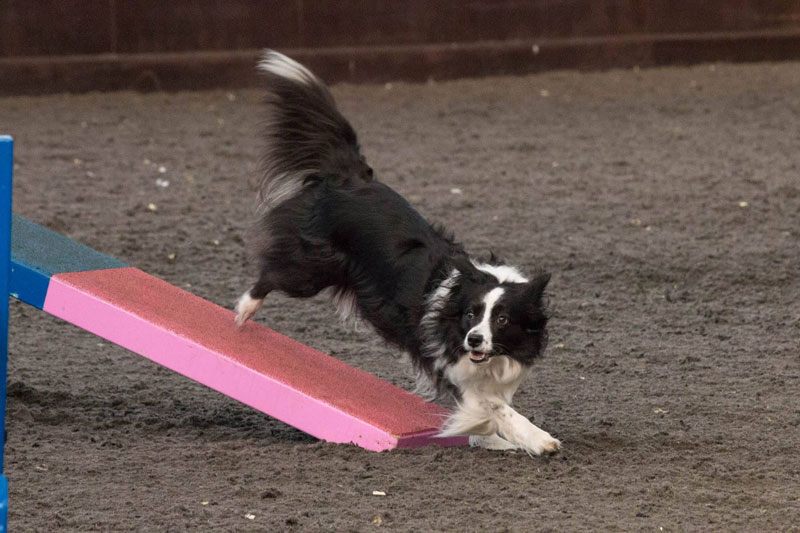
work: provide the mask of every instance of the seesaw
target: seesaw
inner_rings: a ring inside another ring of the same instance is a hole
[[[435,437],[447,412],[440,407],[361,370],[256,323],[236,329],[233,312],[19,216],[13,215],[9,294],[18,299],[151,360],[320,439],[337,443],[351,443],[373,451],[428,445],[459,445],[467,443],[466,437],[442,439]]]
[[[437,443],[454,444],[460,441],[434,438],[446,411],[378,378],[253,322],[237,330],[232,312],[14,214],[12,225],[12,246],[10,294],[16,298],[164,366],[318,438],[336,443],[351,443],[375,451]]]

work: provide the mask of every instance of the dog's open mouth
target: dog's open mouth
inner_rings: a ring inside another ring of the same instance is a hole
[[[475,363],[482,363],[488,361],[490,357],[490,354],[482,352],[470,351],[469,356],[470,360]]]

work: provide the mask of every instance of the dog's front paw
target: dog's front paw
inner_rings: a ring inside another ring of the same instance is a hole
[[[540,448],[542,454],[553,454],[558,452],[561,448],[561,442],[548,434],[547,438],[541,443]]]
[[[527,451],[536,455],[551,454],[557,453],[561,448],[561,442],[550,435],[549,433],[542,431],[540,435],[536,435],[527,442],[525,447]]]

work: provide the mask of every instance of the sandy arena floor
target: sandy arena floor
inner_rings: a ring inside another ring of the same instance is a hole
[[[338,86],[334,91],[380,178],[407,196],[427,217],[446,223],[475,254],[492,249],[528,270],[542,265],[553,272],[551,346],[518,396],[518,409],[564,442],[564,453],[548,459],[470,449],[425,449],[376,454],[349,446],[324,444],[23,304],[12,302],[7,448],[11,527],[16,531],[89,530],[435,530],[798,530],[800,520],[800,62],[592,73],[560,73],[422,85]],[[128,93],[0,99],[0,130],[17,136],[16,211],[223,305],[230,305],[251,280],[240,239],[251,213],[258,155],[258,91],[140,95]],[[325,300],[297,301],[275,296],[259,317],[269,326],[408,388],[412,384],[403,361],[368,330],[351,332],[339,323]]]

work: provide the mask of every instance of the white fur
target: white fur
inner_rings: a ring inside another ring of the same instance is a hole
[[[461,357],[457,363],[448,367],[445,372],[449,380],[463,392],[471,392],[489,397],[497,397],[510,404],[514,394],[522,381],[529,372],[529,368],[507,356],[502,355],[490,358],[486,363],[478,364],[474,363],[466,356]]]
[[[483,315],[480,322],[470,330],[464,340],[464,349],[467,351],[473,350],[485,353],[489,353],[493,350],[491,322],[492,311],[497,302],[503,295],[506,291],[502,287],[498,287],[489,291],[483,298],[484,306]],[[472,347],[468,344],[467,340],[470,334],[480,334],[483,339],[482,343],[476,347]]]
[[[486,439],[472,439],[476,445],[485,445],[494,449],[502,443],[491,437],[496,434],[502,439],[532,455],[555,452],[560,448],[560,442],[544,431],[534,425],[510,406],[514,394],[529,370],[518,362],[506,356],[496,356],[483,364],[475,364],[465,356],[460,359],[458,363],[446,369],[447,378],[461,390],[462,398],[457,409],[446,421],[441,433],[442,436],[464,435],[477,435],[490,437]]]
[[[458,409],[447,421],[441,433],[442,436],[448,436],[465,434],[491,437],[496,434],[514,446],[525,451],[531,455],[539,455],[558,451],[562,444],[548,433],[531,423],[528,419],[517,412],[508,404],[497,398],[465,395]],[[473,438],[472,442],[477,445],[490,444],[492,449],[498,449],[496,440],[491,438],[487,440]]]
[[[438,395],[438,392],[435,385],[427,374],[427,373],[418,367],[415,372],[415,387],[413,391],[416,394],[420,396],[427,401],[434,401]]]
[[[290,199],[295,196],[302,190],[304,181],[308,172],[298,172],[296,173],[285,173],[274,176],[268,181],[260,193],[260,200],[257,212],[261,217],[283,202]]]
[[[473,260],[472,263],[477,269],[493,276],[497,279],[499,283],[527,283],[529,280],[521,274],[517,268],[507,265],[494,265],[479,263]]]
[[[520,448],[518,446],[504,439],[495,433],[490,435],[471,435],[469,438],[469,444],[473,447],[480,447],[485,449],[505,451],[510,450],[516,450]]]
[[[275,168],[269,168],[261,187],[259,207],[256,212],[262,217],[273,208],[297,195],[302,190],[304,180],[312,170],[302,170],[294,172],[277,173]],[[258,65],[259,69],[304,85],[318,85],[323,86],[322,82],[310,71],[301,64],[278,52],[267,50]],[[269,154],[269,146],[266,153]]]
[[[250,296],[250,291],[248,290],[238,300],[235,308],[237,313],[235,320],[236,324],[240,327],[260,309],[263,304],[264,299],[255,299]]]
[[[358,307],[356,293],[350,290],[343,290],[339,288],[331,287],[324,291],[331,299],[337,310],[337,313],[343,322],[355,326],[360,317]]]
[[[460,271],[454,268],[450,272],[448,277],[441,281],[438,287],[428,296],[426,304],[426,311],[420,322],[421,353],[423,358],[434,358],[434,366],[436,371],[440,370],[447,364],[447,360],[443,357],[446,346],[442,338],[438,323],[440,315],[460,277]],[[430,401],[435,399],[438,395],[436,386],[428,375],[417,368],[415,393]]]
[[[435,316],[439,314],[449,298],[453,288],[454,288],[460,276],[460,272],[454,268],[449,274],[429,296],[427,303],[427,310],[425,315],[422,320]]]
[[[527,418],[520,414],[507,404],[495,404],[487,401],[496,422],[498,433],[510,442],[516,444],[530,455],[540,455],[544,453],[553,453],[560,449],[561,443],[545,431],[532,424]]]
[[[320,83],[316,76],[304,66],[292,59],[284,55],[274,51],[268,50],[259,64],[258,68],[264,71],[304,84],[316,84]]]
[[[441,337],[438,321],[442,310],[447,303],[453,289],[459,281],[460,273],[455,267],[450,273],[428,297],[426,307],[426,311],[420,322],[420,332],[423,343],[422,350],[423,357],[430,357],[440,359],[445,349],[445,345]]]

